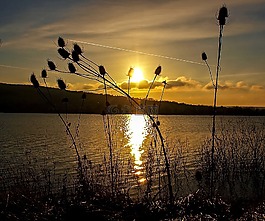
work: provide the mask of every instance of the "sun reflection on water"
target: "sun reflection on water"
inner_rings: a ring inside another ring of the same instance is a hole
[[[139,178],[138,182],[143,182],[146,180],[141,176],[143,173],[143,165],[142,167],[143,162],[141,158],[143,153],[144,153],[144,149],[142,148],[143,144],[144,141],[147,135],[147,123],[145,119],[144,115],[130,115],[128,121],[127,127],[127,131],[126,133],[128,137],[128,146],[130,146],[131,150],[131,154],[134,158],[134,174],[138,176]]]

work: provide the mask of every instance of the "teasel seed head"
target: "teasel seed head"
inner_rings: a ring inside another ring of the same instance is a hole
[[[102,76],[104,76],[106,73],[104,66],[100,65],[99,67],[99,71]]]
[[[46,69],[43,69],[41,72],[41,77],[43,78],[47,78],[47,73]]]
[[[81,98],[84,100],[85,98],[86,100],[86,93],[83,93]]]
[[[219,25],[225,25],[226,23],[226,19],[228,16],[228,8],[227,10],[226,6],[222,6],[219,11],[219,13],[217,19],[218,21],[219,19]]]
[[[201,56],[203,61],[206,61],[207,59],[207,55],[204,51]]]
[[[59,79],[57,80],[58,86],[61,90],[65,90],[66,89],[66,85],[62,79]]]
[[[68,63],[68,68],[70,73],[75,73],[76,71],[76,69],[73,63]]]
[[[79,55],[74,49],[72,52],[72,58],[74,62],[78,62],[80,59],[79,60]]]
[[[164,85],[167,85],[167,83],[165,79],[164,81],[162,81],[163,86]]]
[[[202,179],[202,175],[201,171],[197,170],[195,173],[195,178],[199,183]]]
[[[58,52],[61,56],[61,57],[65,59],[69,58],[70,53],[65,49],[64,48],[60,48],[59,47]]]
[[[55,63],[50,60],[47,61],[49,69],[52,70],[56,70],[56,65],[54,64]]]
[[[162,67],[161,69],[161,66],[158,66],[155,71],[155,75],[160,75]]]
[[[58,46],[63,48],[64,47],[66,46],[64,39],[62,37],[58,37]]]
[[[36,78],[35,74],[33,72],[30,78],[30,80],[34,87],[37,88],[39,87],[39,83],[37,79]]]
[[[80,46],[79,45],[75,43],[73,47],[74,51],[77,51],[75,52],[79,55],[81,55],[83,52]]]
[[[133,76],[134,72],[134,68],[131,67],[128,72],[127,76],[129,76],[131,78]]]

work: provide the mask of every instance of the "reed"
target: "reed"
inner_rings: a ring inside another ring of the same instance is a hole
[[[234,122],[222,123],[219,130],[216,143],[215,170],[215,175],[213,183],[209,183],[211,176],[212,165],[211,164],[211,144],[210,140],[206,140],[202,148],[199,163],[202,169],[202,173],[204,188],[212,185],[217,194],[223,196],[223,198],[230,202],[259,202],[264,200],[265,196],[265,150],[264,140],[265,134],[264,125],[250,125],[247,118]]]

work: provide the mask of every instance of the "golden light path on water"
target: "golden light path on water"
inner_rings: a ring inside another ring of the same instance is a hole
[[[139,178],[138,182],[144,182],[146,178],[140,177],[143,172],[143,165],[142,167],[143,162],[141,159],[143,152],[144,154],[143,143],[147,135],[147,122],[144,116],[145,115],[139,115],[135,114],[137,115],[130,115],[128,121],[126,134],[128,138],[128,146],[130,146],[131,150],[131,154],[134,158],[134,174],[138,176]]]

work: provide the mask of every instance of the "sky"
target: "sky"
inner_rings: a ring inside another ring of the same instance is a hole
[[[57,52],[57,40],[59,36],[63,37],[67,44],[66,48],[70,51],[74,43],[78,43],[82,48],[86,57],[95,62],[104,66],[107,71],[120,87],[126,90],[128,79],[127,73],[130,67],[138,68],[142,71],[143,77],[140,82],[132,82],[130,93],[133,97],[139,97],[144,98],[154,76],[154,71],[158,66],[162,66],[162,72],[157,78],[149,97],[159,100],[162,90],[162,81],[166,80],[167,84],[163,99],[182,103],[193,104],[212,105],[214,92],[208,69],[201,59],[202,52],[206,51],[213,76],[215,79],[217,58],[219,27],[216,18],[219,8],[225,4],[229,11],[229,15],[223,34],[221,61],[217,105],[230,106],[250,106],[265,107],[265,0],[259,0],[222,1],[216,0],[136,0],[132,1],[120,0],[56,0],[2,0],[0,18],[0,82],[15,84],[30,84],[29,77],[34,72],[41,83],[40,73],[42,69],[47,68],[47,59],[54,61],[60,70],[67,70],[67,61],[61,59]],[[101,86],[98,81],[93,81],[63,73],[48,72],[47,86],[56,87],[56,79],[61,78],[65,81],[69,90],[81,90],[102,93]]]

